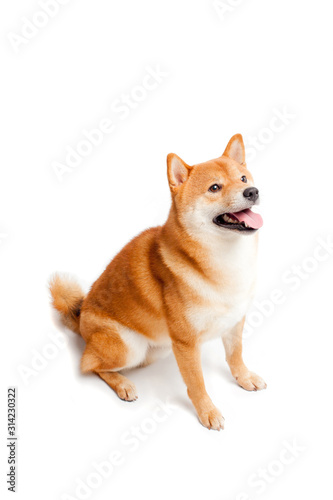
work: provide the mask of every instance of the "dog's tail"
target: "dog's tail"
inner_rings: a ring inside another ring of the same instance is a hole
[[[63,324],[80,335],[80,314],[81,308],[85,295],[79,284],[69,278],[61,277],[56,273],[50,280],[49,287],[52,298],[52,305],[60,314]]]

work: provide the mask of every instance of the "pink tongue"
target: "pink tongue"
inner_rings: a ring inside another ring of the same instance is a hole
[[[255,229],[259,229],[263,225],[263,221],[262,217],[258,214],[253,212],[249,209],[247,209],[242,211],[234,213],[230,213],[231,216],[235,218],[240,222],[245,222],[251,228]]]

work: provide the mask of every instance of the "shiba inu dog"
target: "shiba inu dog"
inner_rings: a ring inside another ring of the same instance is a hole
[[[165,225],[148,229],[133,239],[120,251],[93,285],[86,297],[78,285],[56,275],[50,282],[53,305],[61,314],[64,324],[81,335],[87,343],[80,363],[82,372],[95,372],[124,400],[131,401],[137,399],[136,387],[120,371],[133,367],[144,366],[173,351],[186,386],[201,423],[208,428],[219,430],[224,427],[224,419],[206,392],[200,358],[200,347],[203,342],[218,336],[222,338],[230,370],[240,386],[249,391],[263,389],[267,386],[262,378],[247,369],[242,358],[242,331],[246,313],[254,293],[258,229],[263,225],[261,216],[251,211],[251,207],[259,202],[259,193],[246,166],[244,142],[241,135],[237,134],[231,138],[222,156],[214,160],[190,166],[173,153],[167,156],[167,171],[172,203],[168,218]]]

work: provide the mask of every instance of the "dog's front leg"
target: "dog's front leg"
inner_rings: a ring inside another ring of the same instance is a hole
[[[219,430],[224,428],[224,419],[219,410],[215,407],[206,391],[203,377],[199,345],[195,342],[187,343],[173,340],[173,350],[181,373],[187,388],[188,394],[198,414],[201,424],[209,429]]]
[[[249,391],[265,389],[266,385],[265,381],[255,373],[249,371],[244,362],[242,356],[242,334],[245,320],[245,316],[230,332],[222,337],[223,342],[226,354],[226,358],[232,374],[240,386]]]

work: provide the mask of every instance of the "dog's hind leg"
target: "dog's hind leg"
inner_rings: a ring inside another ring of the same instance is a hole
[[[123,375],[117,372],[96,372],[116,393],[120,399],[127,401],[135,401],[138,397],[135,385],[127,378]]]
[[[103,329],[92,332],[87,340],[86,347],[81,360],[81,371],[84,373],[93,372],[99,375],[116,393],[122,400],[132,401],[137,399],[136,389],[133,383],[124,376],[118,372],[123,369],[140,365],[145,358],[148,344],[147,340],[139,334],[134,332],[114,321],[103,319]]]
[[[117,333],[103,332],[95,332],[87,343],[86,348],[83,354],[81,362],[81,371],[84,373],[93,372],[100,376],[116,393],[121,400],[132,401],[137,399],[137,395],[135,385],[124,376],[116,371],[126,366],[128,351],[127,347],[120,337]]]

